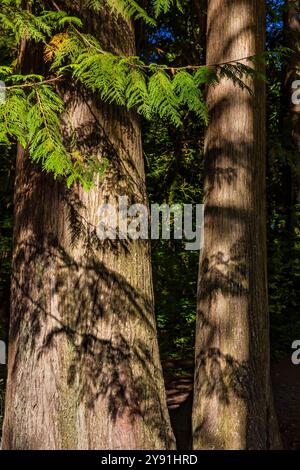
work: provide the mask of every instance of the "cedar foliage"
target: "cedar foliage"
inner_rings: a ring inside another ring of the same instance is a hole
[[[204,94],[205,86],[210,83],[217,83],[220,77],[226,76],[239,86],[244,87],[243,75],[256,73],[251,64],[254,58],[249,58],[249,64],[237,62],[208,67],[203,65],[184,65],[177,68],[167,65],[150,61],[146,63],[139,57],[122,56],[106,51],[94,37],[81,32],[81,20],[61,10],[47,10],[43,1],[28,2],[30,8],[24,9],[22,1],[4,0],[0,20],[0,28],[20,47],[22,38],[34,42],[42,42],[44,46],[44,58],[49,70],[47,76],[28,74],[17,74],[16,57],[10,65],[0,63],[0,79],[6,82],[5,97],[0,106],[0,143],[7,145],[12,142],[20,142],[23,147],[28,147],[31,160],[40,163],[45,171],[54,173],[54,177],[65,177],[69,187],[78,179],[87,190],[91,187],[95,173],[103,173],[105,169],[105,162],[101,164],[92,156],[84,159],[78,153],[75,142],[72,149],[64,148],[61,125],[59,117],[63,112],[64,104],[56,88],[56,83],[65,78],[71,79],[98,94],[102,100],[124,106],[128,109],[134,109],[148,120],[158,119],[169,122],[176,127],[182,126],[183,118],[187,111],[207,125],[208,117]],[[152,26],[157,23],[134,0],[109,0],[108,5],[114,10],[128,18],[141,19]],[[152,7],[156,16],[170,8],[173,2],[169,0],[154,1]],[[103,1],[87,1],[89,8],[98,9],[103,6]]]

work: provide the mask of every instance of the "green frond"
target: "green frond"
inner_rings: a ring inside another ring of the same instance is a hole
[[[88,7],[98,12],[106,3],[110,7],[112,11],[117,13],[128,19],[131,18],[136,20],[141,19],[146,23],[155,26],[156,24],[155,20],[149,16],[145,10],[139,4],[139,3],[134,0],[106,0],[105,2],[102,0],[85,0]]]
[[[14,34],[16,43],[19,43],[22,38],[24,38],[38,42],[46,42],[48,38],[50,38],[55,31],[60,30],[66,26],[72,24],[78,27],[82,27],[82,23],[79,18],[69,15],[63,11],[51,11],[41,10],[40,14],[34,14],[23,8],[22,2],[16,2],[9,0],[4,0],[2,3],[0,15],[0,27],[3,32],[10,32]]]
[[[149,106],[149,96],[146,79],[145,75],[142,70],[136,69],[132,69],[128,76],[128,82],[127,87],[125,91],[126,103],[128,109],[135,107],[137,106],[138,112],[147,116],[147,112],[146,107]],[[147,110],[150,111],[150,109]]]
[[[13,31],[15,34],[17,44],[21,39],[25,37],[29,39],[33,40],[37,42],[44,42],[47,36],[51,35],[51,27],[40,17],[34,15],[28,11],[12,7],[5,9],[0,12],[0,26],[3,31]]]
[[[183,8],[180,0],[153,0],[153,4],[155,15],[157,18],[160,14],[164,13],[164,14],[168,12],[172,7],[176,6],[179,11],[183,13]]]
[[[0,103],[0,143],[8,143],[11,141],[18,141],[25,148],[27,143],[26,137],[27,133],[27,122],[28,106],[27,97],[24,91],[21,89],[15,88],[17,89],[10,90],[6,92],[5,100]]]
[[[12,74],[12,67],[6,66],[1,66],[0,64],[0,75],[1,79],[3,79],[4,81],[4,79]]]
[[[214,68],[210,67],[206,66],[208,67],[201,67],[195,72],[193,76],[196,86],[199,86],[211,84],[217,84],[219,80],[216,72]]]
[[[178,100],[177,100],[173,90],[172,82],[167,74],[163,71],[159,70],[153,74],[150,78],[148,87],[149,91],[149,102],[150,108],[153,114],[158,114],[161,118],[170,120],[175,126],[180,126],[181,122],[181,117]]]
[[[74,78],[78,79],[86,86],[93,91],[98,91],[102,99],[109,102],[114,102],[120,105],[126,105],[125,93],[127,82],[127,67],[115,56],[109,53],[100,54],[96,52],[85,52],[78,57],[76,64],[73,64],[73,74]]]
[[[105,51],[97,39],[80,31],[82,24],[81,20],[62,11],[44,11],[44,2],[37,0],[34,4],[39,14],[35,15],[24,9],[21,0],[2,0],[0,17],[0,27],[4,33],[16,38],[17,43],[22,36],[35,42],[44,42],[44,59],[49,65],[51,72],[51,79],[75,80],[81,82],[83,86],[97,94],[101,100],[123,106],[129,109],[135,108],[138,113],[148,119],[158,118],[168,121],[177,127],[181,125],[183,112],[188,111],[193,112],[204,124],[208,123],[208,114],[203,93],[207,84],[217,85],[221,78],[227,78],[236,85],[251,91],[246,77],[263,79],[265,78],[251,62],[255,63],[255,58],[249,58],[249,65],[238,62],[207,67],[201,66],[195,68],[189,66],[171,69],[169,66],[143,63],[138,57],[119,56]],[[6,88],[2,87],[0,91],[0,143],[8,144],[17,141],[24,147],[28,148],[31,159],[41,164],[44,170],[53,173],[55,177],[66,177],[68,187],[78,180],[87,189],[92,186],[95,174],[101,174],[105,165],[93,156],[77,157],[77,150],[68,150],[64,142],[61,116],[64,111],[64,102],[44,76],[36,74],[26,75],[14,73],[14,69],[5,65],[0,65],[0,80],[5,81]],[[156,24],[135,0],[85,0],[88,7],[97,10],[108,5],[114,12],[127,18],[142,19],[151,24]],[[180,9],[179,0],[154,0],[153,4],[156,16],[167,11],[176,3]]]
[[[51,87],[47,85],[43,85],[35,87],[28,97],[29,109],[27,117],[28,135],[28,142],[30,155],[33,160],[41,163],[44,169],[49,172],[53,172],[55,177],[64,175],[70,171],[71,162],[70,157],[64,146],[63,141],[61,125],[59,117],[64,108],[64,103]]]
[[[83,53],[86,49],[83,43],[81,38],[78,37],[78,35],[71,32],[67,32],[60,36],[56,35],[52,39],[45,47],[45,56],[46,60],[52,60],[51,70],[56,70],[60,73],[59,69],[69,63],[75,62],[78,56]]]
[[[176,74],[172,82],[173,89],[176,96],[180,105],[187,106],[189,110],[194,112],[197,116],[203,120],[205,124],[208,124],[208,112],[204,98],[199,86],[196,85],[194,78],[191,74],[186,71],[182,70]]]

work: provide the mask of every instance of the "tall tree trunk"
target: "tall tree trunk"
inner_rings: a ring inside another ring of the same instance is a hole
[[[269,356],[269,328],[267,294],[266,255],[265,160],[265,87],[263,83],[247,77],[246,82],[254,90],[254,96],[233,85],[232,81],[223,79],[219,86],[208,88],[208,102],[211,118],[206,138],[205,155],[205,214],[204,247],[201,254],[199,277],[197,313],[195,376],[193,414],[193,449],[267,449],[280,446],[273,410],[270,383]],[[207,63],[214,64],[258,54],[264,50],[265,40],[264,22],[265,6],[263,0],[208,0]]]
[[[66,83],[60,88],[66,102],[66,110],[63,117],[66,145],[75,144],[82,155],[97,155],[100,160],[105,156],[111,161],[104,177],[98,179],[96,187],[85,193],[79,185],[69,191],[63,182],[55,182],[51,176],[41,173],[30,161],[22,148],[18,150],[16,176],[14,242],[11,315],[6,408],[2,449],[174,449],[174,440],[169,421],[156,334],[153,299],[150,249],[148,241],[116,240],[100,241],[96,234],[99,206],[104,203],[116,203],[118,195],[127,195],[130,203],[147,203],[140,128],[136,115],[103,103],[82,89]],[[75,0],[71,4],[81,15],[89,32],[99,31],[103,46],[129,55],[135,52],[133,29],[128,23],[104,9],[99,15],[89,13]],[[31,60],[32,51],[27,50],[25,60]]]

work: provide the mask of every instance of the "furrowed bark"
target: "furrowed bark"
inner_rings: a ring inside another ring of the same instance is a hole
[[[207,99],[211,118],[206,138],[205,153],[205,214],[204,247],[201,253],[198,292],[194,399],[193,410],[193,449],[263,449],[276,448],[280,446],[271,395],[269,363],[269,327],[267,294],[265,204],[265,86],[263,82],[248,77],[243,80],[253,89],[253,96],[233,84],[231,80],[223,79],[218,86],[209,88]],[[265,43],[265,6],[263,0],[208,0],[207,63],[213,64],[236,60],[263,52]]]
[[[116,203],[118,195],[127,195],[130,203],[147,203],[140,127],[136,115],[114,106],[101,103],[98,98],[79,87],[66,82],[59,87],[66,103],[63,121],[66,145],[70,147],[76,142],[76,147],[83,156],[96,155],[100,161],[105,157],[109,160],[109,166],[103,178],[99,177],[95,187],[87,193],[78,185],[67,191],[65,182],[55,181],[31,163],[25,151],[19,146],[17,158],[11,316],[6,406],[2,445],[2,449],[174,449],[174,439],[169,420],[156,334],[154,311],[150,249],[147,240],[99,240],[96,232],[99,206],[105,203]],[[98,14],[88,12],[74,0],[71,8],[83,18],[86,30],[99,36],[104,48],[128,54],[135,53],[133,28],[126,22],[105,9]],[[25,62],[31,60],[32,52],[27,48]]]

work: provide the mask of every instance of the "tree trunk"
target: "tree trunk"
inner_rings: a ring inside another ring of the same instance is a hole
[[[247,77],[245,81],[254,90],[254,96],[233,85],[232,81],[223,79],[218,87],[210,87],[208,91],[208,102],[211,118],[206,138],[205,153],[205,214],[204,247],[201,253],[198,290],[195,375],[193,414],[193,449],[268,449],[280,446],[271,397],[269,361],[269,330],[266,265],[265,148],[265,83]],[[207,64],[214,64],[258,54],[264,50],[265,40],[264,24],[265,6],[263,0],[209,0],[208,5]]]
[[[77,150],[84,156],[97,155],[100,161],[105,155],[109,160],[109,167],[103,178],[99,178],[95,188],[85,193],[79,185],[68,191],[64,182],[54,181],[52,177],[41,172],[31,163],[23,149],[19,147],[16,174],[14,243],[11,316],[6,407],[2,449],[174,449],[174,440],[169,421],[155,326],[150,249],[147,240],[99,240],[96,233],[99,206],[104,203],[116,203],[118,195],[127,195],[130,203],[147,203],[140,128],[136,115],[119,108],[101,103],[96,97],[79,88],[66,83],[61,88],[66,104],[66,110],[63,117],[66,145],[76,144]],[[76,0],[71,3],[84,20],[87,31],[94,33],[100,29],[100,37],[104,47],[127,54],[135,54],[133,29],[128,23],[104,10],[98,15],[85,12]],[[26,51],[26,60],[32,60],[32,51]]]

